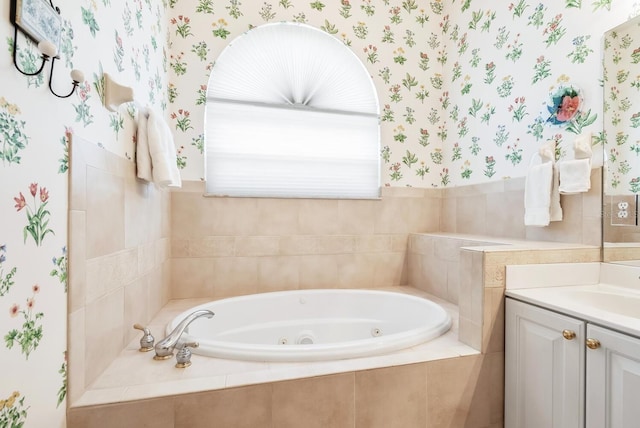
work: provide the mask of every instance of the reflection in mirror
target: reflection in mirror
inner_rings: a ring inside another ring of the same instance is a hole
[[[604,36],[603,78],[604,98],[603,110],[604,114],[603,130],[605,135],[604,154],[606,159],[603,178],[603,262],[630,262],[634,260],[640,262],[640,227],[638,223],[638,194],[640,190],[640,17],[636,17],[606,32]]]

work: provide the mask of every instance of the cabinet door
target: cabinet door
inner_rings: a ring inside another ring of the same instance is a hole
[[[585,322],[508,298],[507,297],[505,312],[505,428],[580,428],[584,426],[584,384]]]
[[[640,424],[640,339],[635,338],[590,324],[587,329],[587,338],[599,341],[590,343],[594,349],[587,349],[587,356],[586,428],[638,428]]]

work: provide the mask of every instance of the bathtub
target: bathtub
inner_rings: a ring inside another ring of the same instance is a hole
[[[181,342],[197,342],[199,346],[193,349],[193,353],[211,357],[257,361],[318,361],[362,357],[382,354],[417,345],[444,334],[451,327],[451,317],[440,305],[427,299],[390,291],[343,289],[324,289],[274,292],[222,299],[193,307],[177,316],[167,325],[167,334],[188,314],[199,309],[208,309],[216,313],[212,319],[200,318],[194,321],[183,334]]]

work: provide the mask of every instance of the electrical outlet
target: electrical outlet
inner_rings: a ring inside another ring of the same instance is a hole
[[[635,195],[618,195],[616,196],[611,196],[610,206],[611,208],[611,224],[617,226],[637,226],[637,204]]]

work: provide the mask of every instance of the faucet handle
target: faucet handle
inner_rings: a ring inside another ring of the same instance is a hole
[[[196,342],[191,342],[183,344],[179,351],[176,354],[176,358],[177,362],[175,366],[177,368],[185,368],[191,366],[191,359],[192,353],[190,348],[195,348],[200,345]]]
[[[147,352],[153,350],[154,348],[155,339],[148,328],[138,323],[135,323],[132,328],[143,331],[143,335],[140,340],[140,345],[139,352]]]

